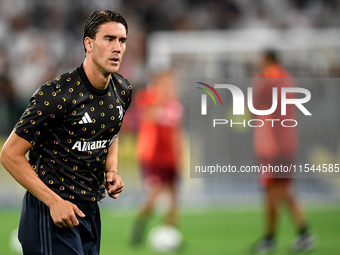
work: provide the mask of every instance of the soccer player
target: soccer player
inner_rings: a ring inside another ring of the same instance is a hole
[[[314,244],[314,240],[308,228],[307,223],[299,204],[293,195],[291,186],[292,180],[291,173],[268,173],[260,179],[265,192],[266,210],[266,232],[264,238],[255,246],[255,252],[259,254],[266,254],[273,251],[276,245],[275,241],[275,237],[277,226],[278,211],[280,206],[283,202],[287,205],[298,231],[298,236],[292,246],[292,251],[307,251],[313,248]],[[296,127],[284,127],[277,122],[273,125],[266,125],[254,129],[254,147],[256,156],[259,162],[263,166],[288,166],[294,162],[298,149],[298,136]],[[276,87],[278,91],[278,108],[272,114],[263,116],[257,116],[258,119],[272,119],[281,120],[281,88],[294,86],[290,75],[280,64],[276,51],[268,50],[262,55],[260,66],[260,72],[254,80],[254,105],[256,109],[263,110],[270,109],[272,104],[272,95],[273,87]],[[296,119],[296,107],[293,105],[287,105],[287,107],[285,119]],[[293,98],[294,94],[289,96]]]
[[[19,228],[19,237],[24,254],[51,254],[56,255],[86,254],[90,255],[99,254],[101,234],[100,214],[97,202],[104,198],[106,189],[110,197],[116,199],[123,190],[123,182],[118,172],[118,133],[121,127],[124,115],[130,104],[131,98],[131,86],[126,79],[117,73],[125,51],[128,28],[125,19],[118,13],[108,10],[92,12],[84,24],[83,44],[85,52],[85,60],[79,67],[62,75],[38,88],[32,97],[30,103],[7,140],[1,152],[1,162],[17,182],[27,189],[23,200]],[[29,161],[24,155],[29,150]]]
[[[171,71],[165,71],[159,73],[154,77],[153,81],[146,89],[139,92],[136,96],[136,105],[141,111],[141,117],[139,131],[137,141],[137,153],[148,194],[148,196],[140,211],[134,224],[131,239],[132,244],[136,244],[141,243],[145,226],[151,215],[158,197],[164,192],[170,199],[170,204],[166,212],[164,223],[173,227],[177,227],[177,189],[176,185],[179,173],[181,148],[180,142],[181,126],[183,115],[183,108],[176,95],[174,75]]]

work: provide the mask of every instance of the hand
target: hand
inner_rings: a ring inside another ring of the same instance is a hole
[[[106,188],[108,192],[109,196],[115,199],[118,197],[123,190],[123,186],[124,186],[123,182],[119,174],[115,172],[110,171],[106,173]]]
[[[76,216],[77,215],[80,217],[85,217],[85,214],[74,204],[68,201],[62,199],[57,202],[54,203],[49,207],[51,216],[55,225],[60,228],[67,227],[74,227],[79,225],[79,222]]]

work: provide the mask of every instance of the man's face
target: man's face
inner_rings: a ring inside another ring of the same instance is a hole
[[[118,72],[122,59],[126,49],[126,41],[127,39],[126,30],[123,24],[116,22],[108,22],[99,26],[99,29],[93,41],[93,46],[91,52],[91,57],[93,62],[104,75],[109,75],[109,74]]]

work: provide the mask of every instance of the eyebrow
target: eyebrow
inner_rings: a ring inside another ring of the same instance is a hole
[[[107,34],[109,35],[104,35],[104,38],[116,39],[117,37],[118,36],[111,35]],[[127,37],[120,37],[120,39],[127,40]]]

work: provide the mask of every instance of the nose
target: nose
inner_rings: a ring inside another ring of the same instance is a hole
[[[115,40],[113,44],[112,52],[115,52],[120,53],[121,51],[121,46],[119,40]]]

